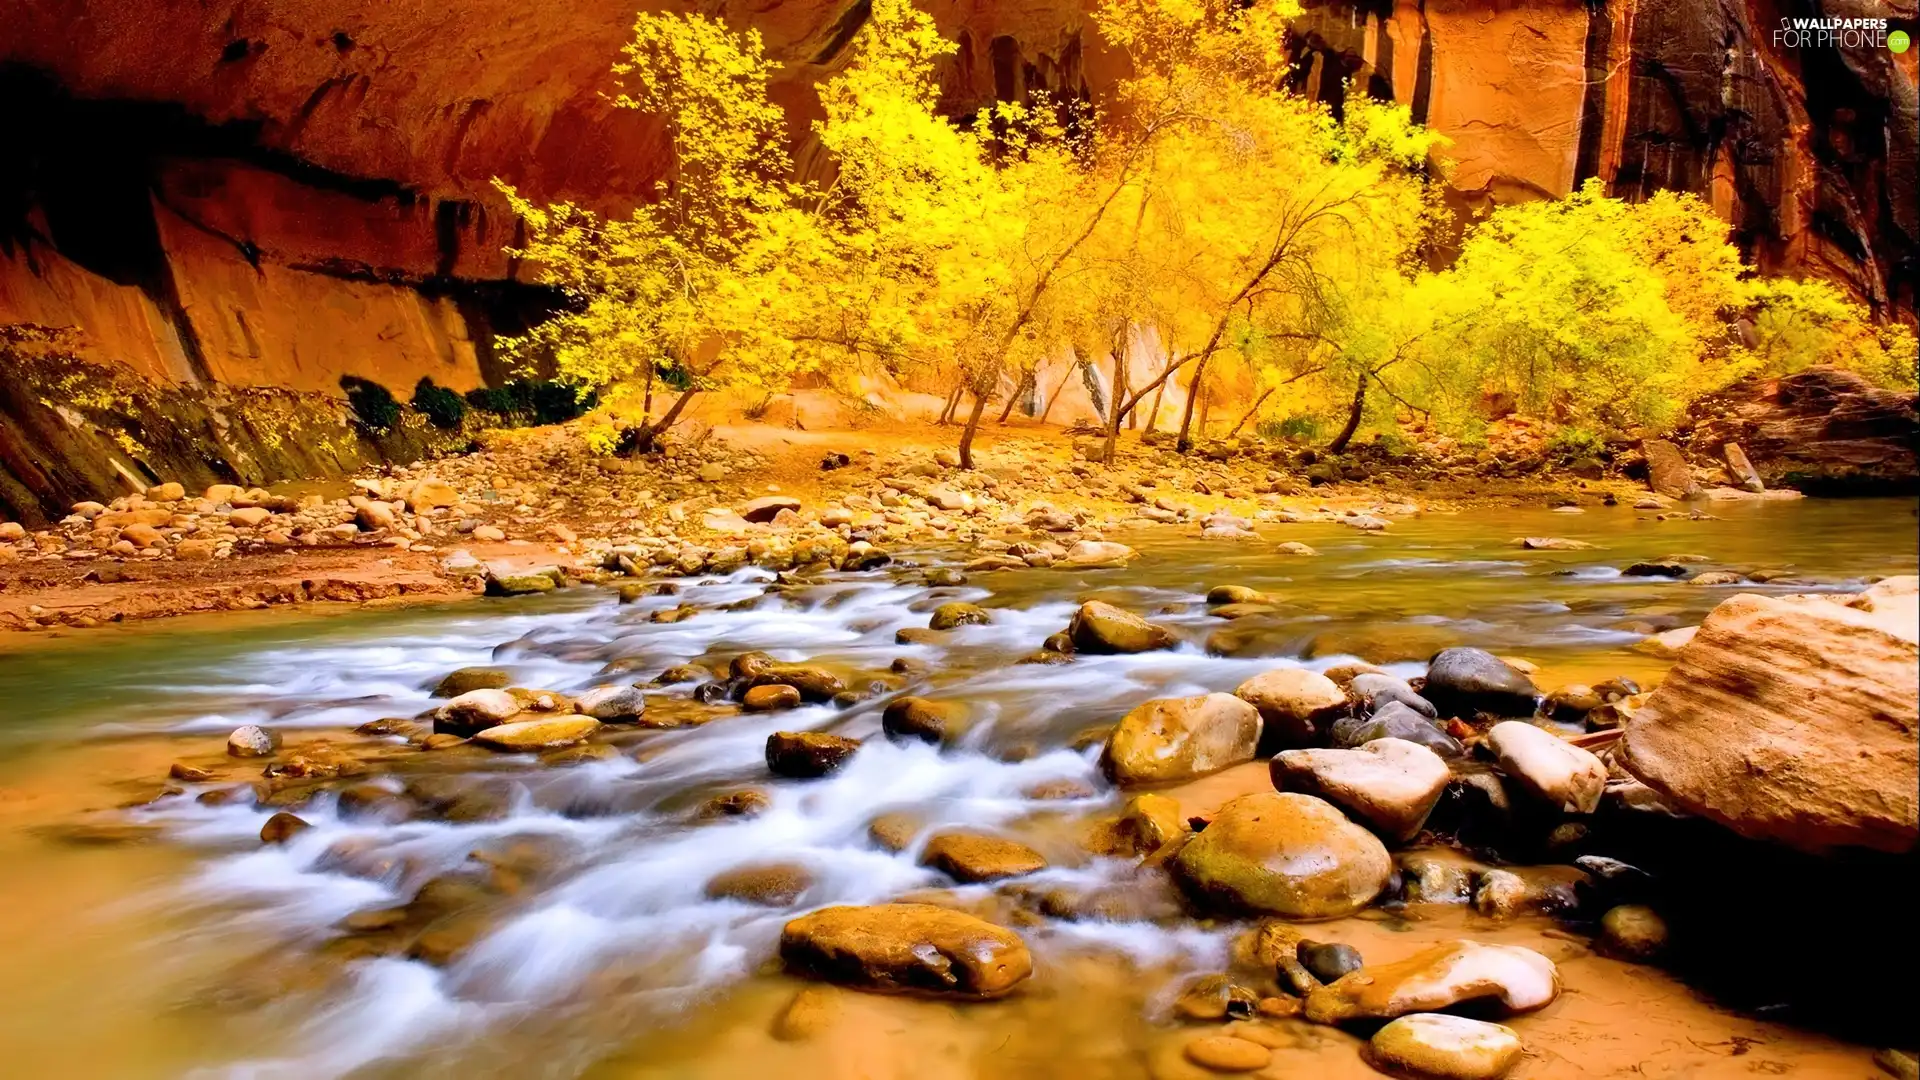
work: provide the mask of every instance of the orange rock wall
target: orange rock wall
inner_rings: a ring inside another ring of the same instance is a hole
[[[529,310],[502,249],[515,229],[489,181],[500,176],[543,198],[572,197],[607,209],[630,205],[651,189],[662,155],[658,131],[644,118],[608,107],[609,65],[629,32],[633,0],[441,0],[14,0],[0,59],[50,98],[4,99],[29,130],[19,178],[2,163],[0,233],[0,322],[77,328],[89,357],[169,380],[333,389],[343,372],[375,379],[403,393],[423,374],[460,388],[494,377],[489,341]],[[1595,174],[1628,196],[1672,186],[1705,193],[1764,267],[1834,277],[1889,312],[1911,319],[1915,222],[1913,57],[1781,53],[1767,41],[1775,0],[1708,6],[1681,0],[1377,0],[1313,4],[1296,25],[1300,87],[1332,103],[1351,91],[1395,97],[1449,137],[1459,206],[1561,194]],[[928,9],[961,50],[942,73],[944,105],[957,114],[1037,88],[1095,96],[1124,70],[1090,29],[1086,0],[933,0]],[[864,0],[720,0],[707,8],[759,31],[783,67],[775,93],[790,113],[801,167],[818,167],[806,128],[818,109],[810,87],[839,63],[865,15]],[[122,221],[152,249],[121,266],[112,239]],[[111,190],[115,215],[89,225],[85,191]]]

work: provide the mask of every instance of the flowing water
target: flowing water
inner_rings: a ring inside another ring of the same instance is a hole
[[[622,606],[605,590],[351,614],[244,615],[93,632],[0,658],[0,1073],[28,1077],[737,1077],[1188,1076],[1166,1009],[1182,974],[1221,970],[1235,926],[1187,919],[1134,922],[1046,918],[1016,895],[1125,882],[1130,864],[1085,853],[1087,824],[1121,805],[1082,735],[1144,699],[1226,689],[1273,666],[1326,667],[1360,655],[1407,676],[1436,648],[1469,643],[1533,661],[1543,688],[1619,675],[1655,681],[1666,663],[1632,647],[1650,632],[1694,623],[1735,589],[1620,575],[1634,561],[1695,552],[1717,567],[1791,575],[1750,591],[1848,590],[1915,567],[1913,503],[1881,500],[1717,505],[1721,520],[1659,522],[1633,511],[1491,510],[1404,520],[1382,535],[1325,525],[1263,526],[1264,544],[1120,535],[1143,553],[1129,570],[978,573],[963,586],[929,587],[912,565],[950,561],[946,552],[905,552],[894,566],[777,591],[761,570],[680,582],[680,593]],[[1521,1075],[1709,1075],[1831,1067],[1864,1076],[1860,1051],[1716,1011],[1656,972],[1597,959],[1543,922],[1494,923],[1458,909],[1344,920],[1319,932],[1387,960],[1451,935],[1529,942],[1565,961],[1570,993],[1541,1015],[1516,1021],[1531,1050]],[[463,748],[429,753],[351,731],[368,720],[421,714],[440,675],[468,664],[507,667],[518,685],[570,692],[750,650],[828,665],[854,685],[885,684],[863,704],[748,716],[691,701],[689,685],[654,690],[649,710],[709,722],[667,730],[603,729],[615,753],[560,762]],[[773,960],[780,927],[799,910],[929,893],[1015,923],[1034,950],[1038,975],[1009,1000],[973,1005],[843,994],[823,1035],[783,1043],[768,1028],[799,986]],[[281,731],[289,753],[324,746],[367,760],[373,785],[438,784],[439,810],[407,820],[341,815],[325,787],[297,810],[313,827],[278,847],[257,838],[271,812],[248,793],[261,765],[224,757],[224,734],[246,722]],[[884,812],[908,813],[923,827],[964,826],[1019,837],[1053,864],[1013,887],[961,886],[873,843],[868,823]],[[1154,615],[1188,639],[1177,651],[1016,665],[1091,596]],[[485,882],[485,902],[456,920],[451,959],[436,965],[382,948],[370,918],[447,875]],[[981,720],[951,749],[889,743],[877,731],[883,701],[900,689],[969,703]],[[844,770],[816,782],[771,779],[762,756],[771,731],[825,729],[868,740]],[[1268,1075],[1369,1075],[1349,1035],[1290,1021]],[[717,872],[774,861],[805,866],[811,883],[784,909],[706,898]],[[960,628],[939,645],[896,645],[938,603],[958,598],[991,608],[993,624]],[[1206,613],[1206,588],[1247,584],[1279,597],[1279,613],[1229,624]],[[770,809],[752,818],[703,818],[705,800],[751,786],[768,794]],[[1257,765],[1181,792],[1187,811],[1264,781]],[[1523,552],[1511,541],[1525,534],[1590,540],[1594,550]],[[1717,1043],[1774,1042],[1768,1058],[1718,1057]],[[210,781],[165,785],[175,760],[213,770]],[[687,602],[702,610],[678,624],[649,623],[650,613]],[[1311,543],[1320,557],[1274,555],[1283,538]],[[925,674],[889,674],[901,656],[925,663]]]

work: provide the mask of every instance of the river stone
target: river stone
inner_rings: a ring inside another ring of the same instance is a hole
[[[1263,730],[1270,744],[1289,746],[1307,745],[1313,741],[1323,726],[1346,708],[1347,698],[1338,686],[1324,675],[1301,668],[1283,668],[1257,675],[1238,685],[1233,694],[1257,709],[1264,725]]]
[[[771,523],[782,510],[791,510],[797,513],[802,505],[799,499],[782,495],[769,495],[749,501],[741,506],[737,512],[739,517],[750,523]]]
[[[1268,595],[1260,591],[1249,587],[1236,585],[1215,586],[1206,594],[1206,602],[1210,605],[1230,605],[1241,604],[1268,605],[1272,602]]]
[[[772,1031],[776,1039],[789,1042],[807,1040],[831,1028],[844,1014],[845,1004],[841,999],[844,992],[828,985],[811,985],[800,988],[775,1020]]]
[[[506,722],[523,710],[520,700],[504,689],[477,689],[458,695],[439,707],[435,712],[434,725],[436,732],[470,736],[477,732]]]
[[[1172,631],[1150,623],[1142,617],[1101,601],[1088,601],[1075,613],[1066,630],[1078,651],[1096,654],[1136,653],[1173,647],[1178,639]]]
[[[1347,683],[1349,692],[1365,711],[1370,712],[1390,702],[1396,702],[1429,719],[1436,719],[1440,714],[1433,704],[1413,690],[1410,684],[1404,680],[1383,672],[1368,671],[1354,674]]]
[[[1649,470],[1649,485],[1654,493],[1668,498],[1685,499],[1695,496],[1700,490],[1690,467],[1676,445],[1664,439],[1644,439],[1641,446]]]
[[[1229,1035],[1209,1035],[1195,1038],[1185,1045],[1184,1054],[1194,1063],[1212,1071],[1229,1073],[1254,1071],[1266,1067],[1271,1059],[1271,1050],[1253,1041]]]
[[[1888,579],[1851,598],[1774,597],[1741,593],[1722,602],[1709,615],[1662,682],[1624,725],[1617,761],[1672,807],[1713,820],[1749,838],[1769,840],[1814,853],[1854,847],[1897,853],[1912,852],[1920,841],[1920,703],[1916,699],[1915,669],[1920,666],[1914,576]]]
[[[1284,751],[1269,763],[1275,789],[1323,797],[1370,826],[1387,840],[1405,842],[1418,834],[1427,817],[1445,790],[1451,774],[1448,766],[1432,749],[1398,738],[1382,738],[1353,749],[1309,749]]]
[[[1504,774],[1540,800],[1567,813],[1591,814],[1598,804],[1607,782],[1607,768],[1595,755],[1525,721],[1509,720],[1492,726],[1486,740]]]
[[[777,711],[795,708],[802,704],[802,693],[795,687],[782,683],[772,683],[749,688],[742,697],[742,708],[747,711]]]
[[[964,913],[926,904],[897,903],[858,907],[829,907],[786,923],[778,950],[788,968],[829,981],[880,992],[906,992],[989,999],[1003,995],[1032,974],[1032,958],[1023,941],[1013,932]]]
[[[1623,576],[1632,577],[1662,577],[1678,579],[1688,578],[1692,572],[1685,564],[1674,561],[1649,561],[1630,564],[1621,571]]]
[[[817,703],[829,702],[836,695],[847,689],[844,683],[830,671],[816,665],[769,663],[746,676],[749,687],[772,685],[787,685],[796,689],[805,701]],[[743,675],[736,660],[735,675]]]
[[[771,808],[771,800],[763,791],[749,788],[712,797],[704,804],[699,813],[700,818],[709,820],[730,817],[756,817]]]
[[[1584,550],[1591,549],[1595,546],[1588,542],[1562,537],[1523,537],[1516,541],[1517,546],[1529,550]]]
[[[1067,551],[1064,561],[1068,565],[1084,569],[1123,568],[1138,552],[1126,545],[1109,541],[1082,540],[1072,545]]]
[[[1347,820],[1336,807],[1318,798],[1295,793],[1264,792],[1237,797],[1221,808],[1210,825],[1187,842],[1173,859],[1173,868],[1184,886],[1196,896],[1233,909],[1266,912],[1297,920],[1340,918],[1366,907],[1382,890],[1393,867],[1386,849],[1373,834]]]
[[[259,834],[262,843],[279,845],[284,844],[300,833],[310,828],[310,823],[291,813],[283,811],[273,814],[264,824]]]
[[[1029,874],[1046,868],[1047,862],[1039,853],[1019,842],[1004,838],[962,831],[938,833],[929,839],[919,860],[920,864],[940,871],[962,883],[988,882]]]
[[[1101,854],[1138,857],[1149,855],[1189,832],[1189,825],[1178,802],[1169,796],[1153,793],[1143,793],[1130,798],[1117,818],[1100,824],[1093,832],[1089,847]]]
[[[1503,1025],[1440,1013],[1414,1013],[1389,1022],[1373,1035],[1368,1047],[1368,1057],[1375,1066],[1391,1074],[1436,1080],[1496,1080],[1507,1075],[1523,1056],[1523,1047],[1516,1032]]]
[[[1528,716],[1534,714],[1537,689],[1527,676],[1506,662],[1480,648],[1456,647],[1442,650],[1430,662],[1422,695],[1445,716],[1471,717],[1476,711],[1501,716]]]
[[[270,756],[280,745],[280,738],[276,733],[257,725],[243,725],[230,733],[227,742],[227,752],[229,756],[247,758]]]
[[[1389,738],[1400,739],[1418,744],[1444,757],[1458,757],[1465,751],[1460,743],[1430,720],[1395,700],[1379,708],[1371,716],[1343,718],[1335,722],[1330,729],[1331,742],[1335,748],[1354,749],[1376,740]]]
[[[1218,1021],[1234,1017],[1250,1017],[1257,1005],[1260,995],[1250,988],[1237,984],[1229,974],[1212,974],[1194,979],[1184,987],[1174,1002],[1173,1011],[1184,1019],[1200,1021]]]
[[[1296,541],[1285,541],[1276,546],[1275,552],[1279,554],[1301,556],[1313,556],[1319,554],[1317,550],[1302,542]]]
[[[1342,943],[1325,943],[1303,940],[1296,945],[1296,958],[1305,969],[1322,983],[1331,983],[1364,966],[1362,955],[1353,946]]]
[[[823,732],[776,732],[768,737],[766,745],[766,759],[770,770],[777,775],[796,778],[816,778],[824,776],[842,767],[861,745],[858,740]]]
[[[904,696],[889,702],[882,713],[882,729],[890,737],[898,739],[916,739],[936,745],[950,744],[966,731],[970,713],[963,703],[938,701],[912,696]]]
[[[1526,1012],[1548,1005],[1559,993],[1560,983],[1556,966],[1546,957],[1525,947],[1458,940],[1423,951],[1400,962],[1365,967],[1307,995],[1305,1015],[1317,1023],[1340,1023],[1355,1019],[1390,1019],[1413,1013],[1441,1010],[1463,1002],[1487,998],[1495,999],[1510,1013]]]
[[[550,592],[559,585],[552,573],[542,570],[521,572],[489,572],[486,578],[485,591],[488,596],[514,596]]]
[[[929,629],[937,631],[950,630],[963,625],[981,625],[990,623],[991,619],[986,611],[974,604],[962,602],[950,602],[941,605],[933,611],[929,624]]]
[[[1234,695],[1214,693],[1195,697],[1151,700],[1136,707],[1122,718],[1109,737],[1102,761],[1103,770],[1116,784],[1127,785],[1176,781],[1213,772],[1254,759],[1261,732],[1259,711]]]
[[[786,907],[796,902],[813,883],[813,875],[805,865],[788,862],[776,862],[736,867],[715,875],[705,886],[705,895],[711,899],[732,899],[763,906]]]
[[[1609,909],[1601,918],[1597,949],[1605,955],[1628,962],[1645,963],[1655,959],[1666,950],[1669,937],[1667,924],[1654,909],[1641,905],[1620,905]]]
[[[604,722],[630,722],[638,720],[644,714],[646,701],[644,693],[634,686],[610,686],[591,689],[580,695],[574,702],[576,712]]]
[[[511,685],[511,676],[504,669],[488,667],[465,667],[451,672],[442,678],[432,691],[432,696],[438,698],[454,698],[477,689],[503,689]]]
[[[472,736],[473,741],[497,750],[516,752],[561,748],[582,742],[602,726],[599,721],[590,717],[565,716],[511,722],[481,730]]]

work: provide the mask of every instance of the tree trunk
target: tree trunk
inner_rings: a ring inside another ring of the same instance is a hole
[[[1363,374],[1359,379],[1345,426],[1328,446],[1328,452],[1336,454],[1343,453],[1359,428],[1364,410],[1367,384],[1367,376]]]
[[[1162,406],[1166,382],[1162,381],[1155,391],[1154,402],[1147,421],[1147,431],[1150,433],[1156,430],[1158,416]]]
[[[650,422],[654,385],[657,365],[649,363],[644,387],[643,406],[643,423]]]
[[[1127,369],[1124,346],[1119,346],[1114,349],[1115,370],[1111,421],[1102,453],[1102,461],[1110,466],[1113,461],[1121,424],[1127,412]]]
[[[997,422],[1005,426],[1015,406],[1034,386],[1036,375],[1035,370],[1030,370],[1023,374],[1014,391],[1010,396]]]
[[[987,395],[976,393],[973,406],[958,447],[959,467],[967,471],[973,469],[972,454],[972,445],[987,404]]]
[[[1201,355],[1196,365],[1176,444],[1176,451],[1183,454],[1189,451],[1192,446],[1190,431],[1196,404],[1201,391],[1206,366],[1210,353]]]
[[[638,450],[644,453],[652,452],[657,446],[658,437],[672,427],[685,407],[700,390],[696,388],[683,391],[658,422],[645,424],[639,431]]]
[[[957,385],[950,394],[936,423],[943,426],[951,422],[952,416],[964,391],[964,385]]]
[[[1230,440],[1238,433],[1257,412],[1261,406],[1274,392],[1275,388],[1269,386],[1256,400],[1253,405],[1240,419],[1225,437]]]

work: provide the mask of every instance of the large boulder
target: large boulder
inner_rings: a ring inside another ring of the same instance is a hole
[[[1181,884],[1198,899],[1233,910],[1272,913],[1294,921],[1344,917],[1367,906],[1382,891],[1392,870],[1391,858],[1378,838],[1346,818],[1336,807],[1316,797],[1295,793],[1264,792],[1237,797],[1223,806],[1210,824],[1182,847],[1172,862]]]
[[[1068,549],[1064,560],[1068,565],[1085,569],[1121,568],[1138,555],[1130,546],[1110,541],[1080,540]]]
[[[1606,767],[1594,754],[1526,721],[1510,720],[1494,725],[1487,734],[1487,743],[1504,773],[1540,801],[1568,813],[1588,814],[1595,810],[1604,791],[1608,776]]]
[[[1325,724],[1345,711],[1347,704],[1346,694],[1333,681],[1319,673],[1300,668],[1283,668],[1257,675],[1239,685],[1233,693],[1258,711],[1269,739],[1284,747],[1310,744]]]
[[[1271,778],[1277,790],[1298,792],[1326,799],[1367,824],[1389,840],[1404,841],[1416,836],[1448,784],[1451,770],[1441,757],[1426,747],[1400,739],[1386,738],[1368,742],[1357,749],[1308,749],[1283,751],[1270,762]]]
[[[1698,494],[1699,487],[1685,458],[1677,446],[1664,439],[1645,439],[1641,448],[1647,464],[1649,486],[1657,494],[1671,498],[1681,499],[1690,498]]]
[[[860,742],[856,739],[823,732],[804,731],[800,732],[777,732],[769,736],[766,743],[765,754],[770,771],[777,775],[805,779],[823,777],[841,768],[859,748]]]
[[[1032,958],[1023,941],[1015,933],[962,912],[923,904],[883,904],[863,907],[843,906],[826,908],[788,922],[780,938],[780,954],[787,967],[812,976],[868,990],[983,998],[1000,997],[1032,973]]]
[[[1422,695],[1445,716],[1471,717],[1476,711],[1501,716],[1528,716],[1534,713],[1538,691],[1526,674],[1485,650],[1468,647],[1442,649],[1431,661]]]
[[[1773,484],[1786,483],[1808,490],[1890,490],[1911,492],[1920,473],[1915,450],[1920,444],[1920,400],[1911,389],[1880,389],[1855,372],[1828,367],[1815,367],[1777,379],[1754,377],[1693,402],[1680,433],[1695,454],[1705,456],[1738,442],[1760,478]]]
[[[1356,1019],[1391,1019],[1413,1013],[1438,1011],[1468,1001],[1495,999],[1510,1014],[1542,1008],[1559,995],[1560,983],[1556,966],[1546,957],[1526,947],[1459,940],[1431,948],[1399,962],[1364,967],[1308,994],[1304,1008],[1308,1019],[1321,1023],[1339,1023]]]
[[[1097,654],[1136,653],[1172,647],[1179,640],[1171,630],[1153,624],[1137,615],[1101,601],[1088,601],[1078,610],[1071,620],[1066,631],[1079,652]]]
[[[1195,697],[1152,700],[1139,705],[1122,718],[1109,737],[1102,761],[1103,769],[1113,782],[1124,785],[1159,783],[1191,778],[1253,760],[1260,739],[1262,722],[1258,710],[1233,694],[1215,693]]]
[[[1779,597],[1739,594],[1716,606],[1680,654],[1665,680],[1625,724],[1618,761],[1671,806],[1714,820],[1746,836],[1816,852],[1851,847],[1910,853],[1920,841],[1920,705],[1915,692],[1920,650],[1916,645],[1915,577],[1886,579],[1857,597]]]
[[[490,727],[505,723],[523,710],[521,700],[502,688],[481,688],[459,694],[439,707],[434,713],[434,727],[436,732],[468,736]]]

